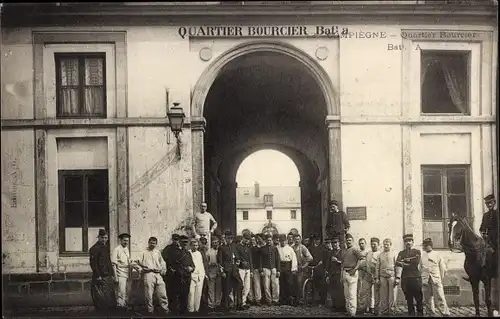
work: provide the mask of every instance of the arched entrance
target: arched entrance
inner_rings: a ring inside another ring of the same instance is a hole
[[[340,129],[338,121],[338,104],[329,77],[319,65],[308,55],[288,44],[273,42],[244,43],[231,49],[213,62],[202,75],[195,87],[192,100],[193,202],[196,209],[201,201],[205,200],[223,228],[235,229],[236,198],[235,172],[243,159],[252,152],[263,147],[272,148],[285,152],[294,160],[301,171],[302,211],[308,224],[306,232],[324,233],[326,203],[331,196],[341,201],[340,146]]]

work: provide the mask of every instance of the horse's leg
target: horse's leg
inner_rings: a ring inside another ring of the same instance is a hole
[[[487,275],[486,277],[483,281],[485,290],[485,303],[487,307],[487,312],[489,317],[492,317],[493,314],[491,306],[491,277],[490,279]]]
[[[480,316],[479,299],[479,280],[475,278],[470,277],[471,280],[470,280],[472,288],[473,298],[475,308],[476,316],[478,317]]]

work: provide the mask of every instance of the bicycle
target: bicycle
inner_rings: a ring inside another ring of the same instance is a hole
[[[304,303],[307,305],[312,305],[314,301],[314,284],[313,282],[315,266],[308,266],[308,273],[309,271],[308,277],[304,282],[302,288],[302,295],[304,299]]]

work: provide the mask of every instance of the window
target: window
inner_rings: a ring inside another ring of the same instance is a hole
[[[462,166],[422,166],[423,200],[424,238],[432,238],[436,248],[444,248],[447,244],[447,224],[450,218],[453,213],[463,217],[470,217],[469,178],[469,168]]]
[[[470,62],[470,51],[451,51],[423,50],[421,53],[421,107],[422,113],[441,114],[459,114],[470,115],[470,98],[469,94],[470,82]]]
[[[243,220],[248,220],[248,211],[244,211],[242,212],[243,214]]]
[[[296,210],[290,210],[290,216],[292,220],[296,220],[297,218]]]
[[[264,194],[264,199],[265,205],[266,207],[273,206],[273,195],[271,194],[266,194],[265,196]]]
[[[268,220],[272,220],[272,210],[268,210],[267,213],[267,218]]]
[[[59,222],[60,232],[60,252],[73,254],[86,253],[93,244],[97,236],[98,230],[102,228],[109,229],[108,184],[108,170],[59,170],[59,204],[60,218]]]
[[[106,100],[105,53],[55,53],[56,71],[56,99],[57,117],[106,117]]]

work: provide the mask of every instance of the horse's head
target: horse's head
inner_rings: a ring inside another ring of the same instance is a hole
[[[461,243],[463,232],[463,231],[465,227],[462,220],[455,214],[452,214],[452,216],[449,221],[448,224],[448,234],[449,232],[448,241],[448,245],[451,251],[452,250],[457,249],[461,251]]]

